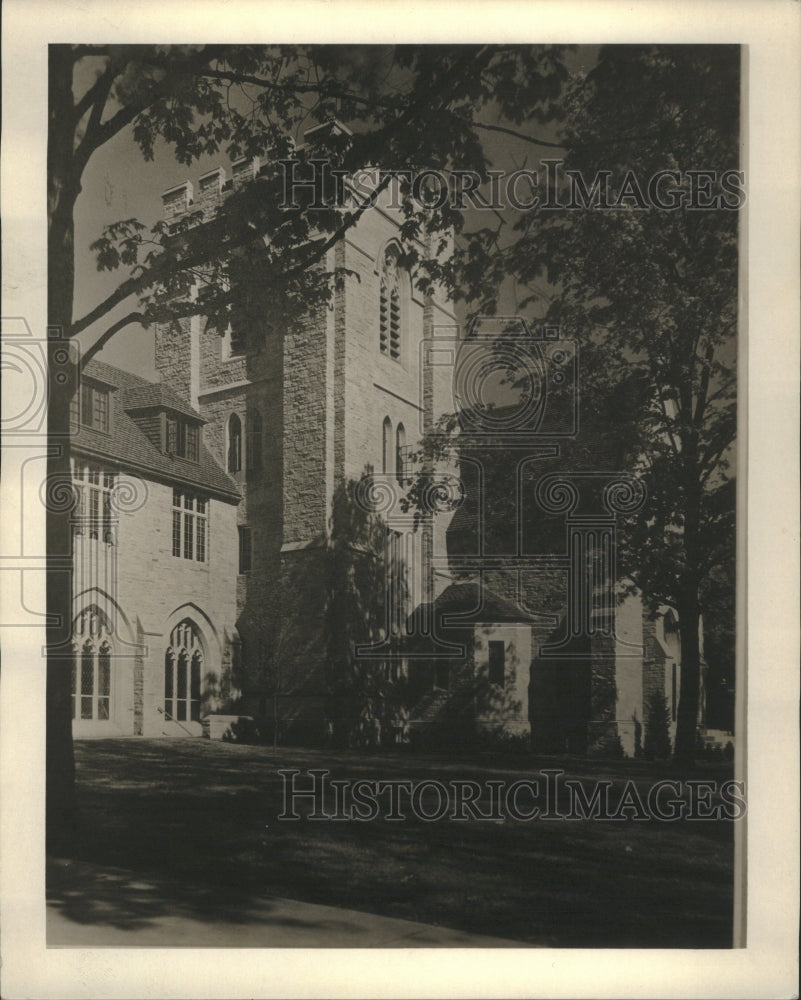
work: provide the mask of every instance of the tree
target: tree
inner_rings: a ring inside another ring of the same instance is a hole
[[[518,215],[503,243],[503,228],[478,230],[447,266],[454,285],[470,275],[471,297],[483,313],[497,310],[499,284],[508,274],[535,290],[520,306],[541,305],[543,320],[580,339],[584,357],[592,352],[593,364],[582,366],[581,398],[609,398],[617,385],[633,381],[643,392],[637,419],[627,425],[627,449],[648,488],[648,503],[621,531],[621,553],[632,582],[653,606],[667,603],[678,610],[681,632],[682,679],[675,746],[676,760],[688,765],[693,759],[699,700],[699,621],[711,576],[733,559],[735,495],[731,464],[736,430],[737,210],[742,200],[738,175],[739,51],[735,46],[610,46],[601,48],[596,66],[587,74],[574,76],[564,90],[562,106],[564,157],[543,171],[543,208]]]
[[[139,46],[53,45],[49,51],[48,198],[48,324],[62,333],[50,343],[50,369],[67,375],[49,380],[48,431],[60,445],[49,460],[48,475],[57,482],[69,481],[69,408],[77,377],[76,364],[64,364],[61,347],[85,330],[109,323],[83,355],[86,361],[125,328],[200,312],[222,332],[233,317],[279,316],[285,324],[327,301],[340,274],[327,264],[328,251],[373,203],[368,195],[345,208],[333,202],[282,209],[283,171],[279,161],[289,155],[304,126],[341,118],[351,128],[318,135],[316,153],[349,174],[367,166],[416,172],[424,168],[468,167],[484,172],[488,163],[477,134],[477,114],[497,104],[502,112],[523,105],[542,120],[565,75],[560,48],[482,47]],[[85,169],[97,152],[121,135],[129,135],[146,159],[155,157],[158,144],[166,144],[179,162],[189,164],[204,154],[225,151],[230,158],[264,156],[267,168],[246,188],[233,195],[211,218],[197,218],[173,227],[160,223],[149,229],[137,219],[121,220],[101,234],[94,247],[99,268],[125,271],[114,290],[82,316],[75,317],[75,213]],[[70,833],[75,817],[69,702],[68,642],[71,619],[71,592],[55,561],[70,553],[68,512],[50,509],[47,524],[49,628],[47,698],[47,841],[54,847]],[[421,233],[434,239],[459,220],[448,208],[416,214],[405,195],[405,239]],[[133,309],[116,319],[114,310],[133,301]],[[385,188],[392,178],[386,174],[378,185]]]

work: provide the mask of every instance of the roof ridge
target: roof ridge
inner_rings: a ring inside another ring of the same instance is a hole
[[[160,380],[156,381],[147,379],[142,376],[106,362],[94,358],[83,364],[83,372],[91,377],[93,368],[99,369],[118,377],[122,376],[124,380],[133,380],[136,386],[153,385],[160,385],[164,384]],[[120,385],[119,388],[132,388],[132,385]]]

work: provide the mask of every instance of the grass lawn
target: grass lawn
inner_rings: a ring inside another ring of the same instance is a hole
[[[534,820],[402,821],[280,821],[284,786],[278,768],[328,768],[331,779],[468,779],[479,782],[537,777],[540,769],[560,767],[585,783],[612,777],[620,788],[631,777],[644,790],[669,773],[665,767],[636,761],[607,762],[471,755],[346,752],[234,745],[208,741],[120,739],[75,743],[82,833],[75,860],[123,869],[135,886],[137,877],[157,879],[171,888],[147,904],[211,919],[223,905],[245,924],[256,900],[272,895],[398,917],[550,947],[730,947],[732,926],[733,825],[732,821]],[[118,886],[101,911],[96,910],[98,885],[86,884],[85,898],[70,896],[72,918],[90,924],[95,917],[133,926],[147,915],[128,911]],[[695,777],[730,778],[728,764],[705,765]]]

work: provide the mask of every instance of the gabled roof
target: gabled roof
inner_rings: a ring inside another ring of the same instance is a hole
[[[74,452],[160,482],[203,490],[235,504],[242,498],[237,486],[201,442],[198,463],[162,453],[138,424],[134,414],[144,409],[170,409],[202,423],[204,419],[168,385],[153,382],[105,363],[92,360],[85,366],[82,376],[103,382],[110,387],[110,432],[106,433],[81,425],[71,439],[71,446]]]

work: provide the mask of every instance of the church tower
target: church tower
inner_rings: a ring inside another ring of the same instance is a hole
[[[241,686],[245,713],[281,720],[282,737],[309,740],[324,733],[328,707],[332,613],[330,558],[337,517],[362,516],[352,487],[369,472],[386,484],[395,481],[398,498],[411,473],[409,457],[439,415],[453,410],[449,373],[424,364],[434,328],[453,330],[455,320],[448,303],[416,291],[412,275],[401,266],[400,237],[401,214],[384,198],[328,253],[327,270],[340,266],[351,272],[327,308],[310,317],[301,328],[218,333],[197,316],[156,331],[156,366],[161,376],[205,418],[205,444],[236,482],[243,496],[238,511],[237,625],[241,639]],[[389,562],[404,565],[406,591],[394,610],[397,621],[445,586],[446,581],[422,569],[422,550],[445,552],[445,516],[416,529],[411,516],[401,517],[397,503],[385,535]],[[167,219],[178,219],[189,211],[211,214],[227,192],[257,175],[259,163],[243,160],[233,163],[230,181],[222,166],[198,178],[197,190],[187,181],[162,195]],[[361,543],[355,536],[346,546],[357,554]]]

